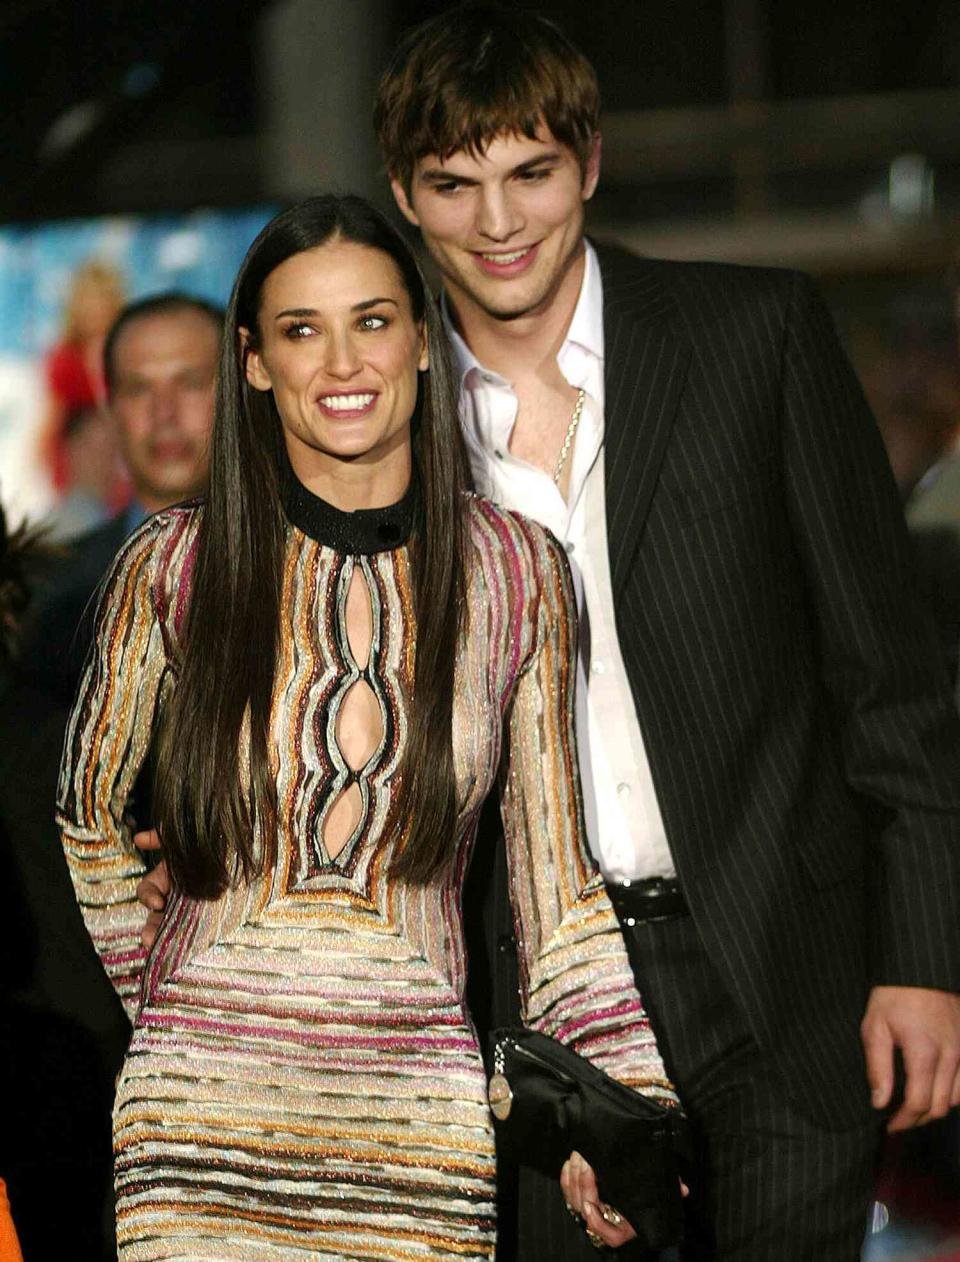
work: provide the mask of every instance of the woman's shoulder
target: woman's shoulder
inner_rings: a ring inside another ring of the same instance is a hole
[[[126,585],[133,581],[146,581],[154,591],[176,587],[186,571],[192,567],[203,506],[201,500],[191,500],[163,509],[147,517],[126,536],[116,554],[106,580],[105,586]]]
[[[468,534],[475,547],[479,544],[488,550],[492,545],[504,558],[522,566],[532,566],[539,572],[545,564],[552,568],[558,563],[566,567],[566,553],[555,535],[544,525],[523,513],[503,507],[487,497],[471,492],[467,499]]]
[[[195,543],[203,511],[203,500],[193,499],[160,510],[144,518],[125,538],[118,556],[128,553],[142,554],[153,553],[159,556],[183,543],[189,545]]]

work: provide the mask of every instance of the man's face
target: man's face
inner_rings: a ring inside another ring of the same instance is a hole
[[[556,141],[544,125],[534,139],[507,133],[496,138],[481,157],[459,150],[444,161],[433,155],[420,159],[413,173],[409,197],[399,181],[392,181],[393,193],[404,216],[421,230],[425,242],[440,269],[449,295],[462,318],[472,310],[502,321],[539,313],[553,301],[582,251],[584,204],[595,191],[599,170],[599,136],[584,173],[573,151]]]
[[[214,321],[196,310],[184,309],[138,317],[122,330],[114,348],[113,386],[110,403],[122,452],[132,477],[138,498],[150,512],[202,492],[206,485],[210,436],[212,432],[214,385],[219,349],[219,331]]]

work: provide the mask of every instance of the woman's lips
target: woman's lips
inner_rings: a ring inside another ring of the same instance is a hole
[[[488,275],[507,278],[521,274],[533,264],[539,248],[539,242],[533,245],[510,251],[475,251],[474,255],[483,271]]]
[[[337,420],[350,419],[363,416],[370,412],[376,404],[378,392],[357,391],[349,393],[331,393],[320,396],[316,403],[324,415]]]

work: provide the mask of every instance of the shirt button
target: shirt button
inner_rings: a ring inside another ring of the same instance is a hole
[[[500,460],[504,460],[504,452],[499,449],[495,449],[495,456]]]
[[[629,927],[634,927],[636,924],[636,919],[633,917],[627,917],[624,923]]]
[[[617,793],[622,798],[626,798],[630,796],[631,792],[631,787],[627,782],[622,782],[617,785]]]
[[[570,556],[575,552],[575,545],[573,541],[567,541],[564,545],[566,551]]]
[[[605,669],[605,663],[601,660],[596,660],[591,665],[591,673],[598,675],[604,673]]]

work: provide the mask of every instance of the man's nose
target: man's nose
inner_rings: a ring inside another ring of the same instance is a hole
[[[507,191],[500,186],[482,190],[478,211],[477,226],[479,234],[495,242],[504,242],[523,228],[523,217]]]
[[[178,391],[174,386],[156,385],[151,392],[151,418],[154,423],[164,423],[176,418],[178,411]]]

